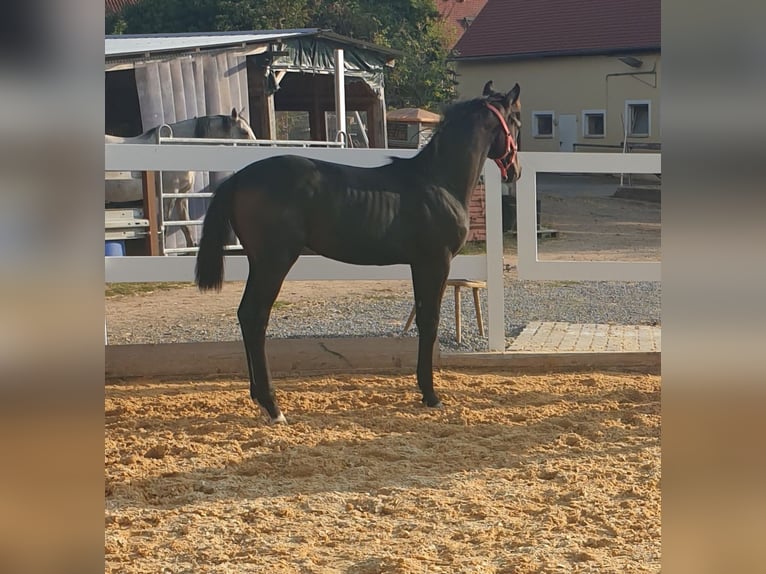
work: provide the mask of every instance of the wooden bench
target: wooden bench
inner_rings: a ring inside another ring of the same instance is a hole
[[[452,279],[447,281],[446,285],[454,287],[455,312],[456,340],[459,344],[461,341],[461,306],[460,289],[464,287],[472,289],[473,297],[478,328],[480,336],[484,336],[484,332],[481,311],[479,295],[479,289],[486,288],[486,281],[460,279]],[[416,307],[414,306],[404,326],[403,333],[408,331],[416,315]]]

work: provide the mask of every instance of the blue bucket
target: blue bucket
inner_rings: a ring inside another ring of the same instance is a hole
[[[124,240],[114,240],[110,241],[105,241],[105,256],[125,256],[125,245]]]

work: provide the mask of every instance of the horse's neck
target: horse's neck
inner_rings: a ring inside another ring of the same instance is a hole
[[[421,162],[421,168],[429,174],[429,180],[435,184],[445,188],[466,207],[480,175],[489,149],[489,142],[485,142],[475,132],[467,141],[464,135],[459,138],[451,137],[449,133],[441,133],[426,146],[417,157],[417,161]]]

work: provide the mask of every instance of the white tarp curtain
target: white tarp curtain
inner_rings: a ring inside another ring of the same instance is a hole
[[[245,55],[229,52],[222,52],[214,54],[181,55],[173,60],[135,63],[135,74],[143,132],[160,125],[208,115],[229,114],[234,107],[249,121],[248,91]],[[212,180],[213,186],[229,173],[218,172],[209,174],[197,171],[192,192],[203,191]],[[180,228],[171,228],[166,235],[166,247],[185,247],[185,241]],[[206,198],[189,201],[190,218],[201,219],[209,202]],[[196,244],[199,240],[201,226],[189,226]],[[177,219],[177,214],[172,214],[173,219]]]

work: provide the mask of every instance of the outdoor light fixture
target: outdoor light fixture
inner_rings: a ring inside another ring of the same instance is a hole
[[[643,61],[641,59],[631,56],[625,56],[617,58],[625,64],[633,68],[639,68],[643,65]]]

